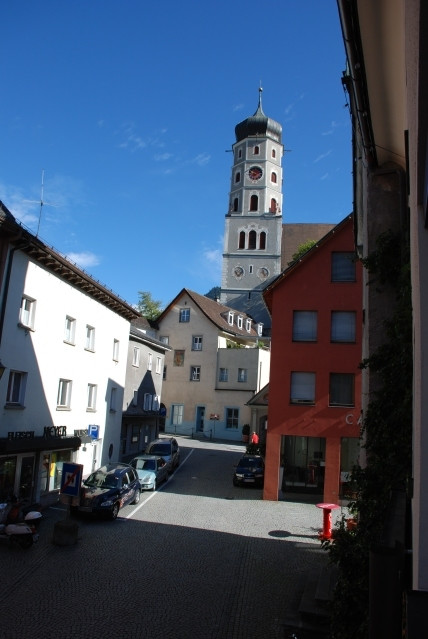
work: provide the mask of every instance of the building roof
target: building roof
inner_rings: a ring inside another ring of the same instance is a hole
[[[293,260],[293,256],[298,250],[300,246],[311,240],[318,241],[334,228],[335,224],[317,223],[295,223],[293,224],[283,224],[282,229],[281,260],[281,271],[285,270]]]
[[[262,88],[259,88],[259,98],[258,107],[255,113],[240,123],[235,126],[236,143],[252,136],[270,137],[281,144],[282,128],[281,124],[266,116],[263,111],[261,98]]]
[[[256,339],[259,337],[258,332],[254,327],[254,322],[251,316],[232,308],[223,305],[217,301],[185,288],[183,288],[179,293],[162,312],[157,321],[161,321],[164,316],[166,316],[174,305],[179,304],[181,298],[187,295],[210,321],[220,330],[233,336],[246,338],[251,337]],[[228,323],[229,312],[234,313],[234,322],[232,326]],[[239,315],[243,318],[242,329],[237,326],[237,319]],[[246,331],[246,319],[251,319],[251,331]]]
[[[18,222],[4,204],[0,200],[0,233],[15,249],[20,250],[42,266],[84,293],[93,298],[119,315],[130,321],[142,316],[137,310],[82,270],[75,264],[47,245]]]

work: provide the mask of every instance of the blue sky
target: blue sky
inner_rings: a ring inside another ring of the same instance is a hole
[[[195,0],[62,0],[16,0],[1,6],[2,35],[0,42],[2,99],[0,105],[0,200],[31,230],[44,240],[130,304],[138,302],[138,291],[148,291],[166,306],[184,286],[203,294],[220,283],[224,225],[228,201],[235,125],[256,111],[260,83],[263,88],[263,112],[283,125],[284,160],[283,221],[337,223],[352,210],[351,141],[350,119],[340,78],[345,67],[345,55],[335,0],[218,0],[212,3]],[[40,208],[42,173],[44,206]]]

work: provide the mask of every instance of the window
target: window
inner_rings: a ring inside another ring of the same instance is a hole
[[[200,375],[201,367],[199,366],[193,366],[191,367],[190,376],[190,381],[200,381]]]
[[[356,279],[355,258],[353,252],[334,252],[332,255],[332,261],[331,265],[332,269],[331,274],[331,278],[332,282],[338,282],[355,281]]]
[[[25,389],[26,385],[27,373],[22,372],[18,371],[10,371],[9,376],[6,400],[7,404],[19,405],[23,406],[24,404]]]
[[[169,336],[160,336],[159,340],[163,343],[165,344],[169,344]]]
[[[183,411],[184,407],[183,405],[173,404],[172,406],[172,410],[171,423],[174,425],[181,425],[183,420]]]
[[[139,442],[139,438],[140,428],[139,424],[134,424],[133,426],[132,424],[131,439],[131,443],[135,443],[134,444]]]
[[[229,325],[233,325],[234,321],[234,314],[233,312],[229,312],[228,315],[228,323]]]
[[[133,390],[133,395],[132,404],[135,406],[139,405],[138,404],[138,390],[136,389]]]
[[[349,342],[354,343],[356,339],[356,312],[337,311],[333,311],[331,315],[331,342]]]
[[[262,336],[263,332],[263,323],[258,323],[257,326],[257,332],[259,336]]]
[[[240,171],[237,171],[235,175],[235,183],[236,183],[240,182],[241,178],[241,174]]]
[[[34,324],[35,310],[36,304],[35,300],[26,296],[22,296],[19,318],[19,322],[24,326],[28,328],[34,329]]]
[[[294,404],[314,404],[315,400],[315,373],[311,372],[291,372],[291,394],[290,401]]]
[[[163,381],[167,379],[167,365],[164,365],[163,370],[163,372],[162,377]]]
[[[202,336],[193,336],[192,341],[192,350],[196,350],[198,351],[202,350]]]
[[[86,336],[85,349],[93,352],[94,351],[95,339],[95,328],[89,325],[86,325]]]
[[[273,158],[277,157],[276,156],[276,150],[274,149],[272,149],[271,156]]]
[[[233,203],[233,212],[237,212],[238,211],[239,203],[239,199],[236,197],[235,196]]]
[[[65,328],[64,341],[70,344],[74,344],[75,342],[75,334],[76,320],[70,316],[66,316],[65,323]]]
[[[236,429],[238,428],[239,418],[239,409],[235,408],[226,408],[226,428],[231,428]]]
[[[254,147],[254,155],[258,155],[260,153],[260,149],[258,145],[257,145],[255,146]]]
[[[317,311],[293,311],[293,333],[292,337],[293,341],[317,341]]]
[[[116,387],[112,387],[110,393],[110,412],[116,412],[117,408],[117,389]]]
[[[248,319],[247,317],[246,322],[246,328],[247,332],[251,332],[251,319]]]
[[[159,374],[162,372],[162,359],[161,357],[157,357],[156,360],[156,373]]]
[[[354,406],[354,375],[350,374],[330,373],[330,406]]]
[[[57,401],[57,408],[69,409],[70,407],[71,397],[72,381],[65,379],[60,379],[59,381]]]
[[[238,382],[246,382],[247,380],[247,369],[242,368],[238,368]]]
[[[228,369],[226,368],[220,368],[219,375],[219,381],[222,382],[227,382],[228,380]]]
[[[249,273],[252,274],[253,274],[253,265],[249,265]]]
[[[151,371],[152,369],[152,361],[153,357],[152,353],[148,353],[147,370]]]
[[[113,349],[113,360],[117,362],[118,360],[119,362],[119,340],[115,339],[114,338]]]
[[[94,384],[90,384],[89,382],[87,389],[87,410],[95,411],[96,409],[96,404],[97,386]]]
[[[183,323],[191,321],[190,320],[190,308],[183,308],[185,309],[180,309],[179,314],[179,322]]]
[[[276,213],[277,211],[277,202],[275,198],[271,198],[270,211],[272,213]]]
[[[134,347],[133,350],[133,358],[132,365],[136,367],[139,367],[140,359],[140,351],[139,347]]]
[[[257,234],[255,230],[251,230],[249,234],[248,247],[248,249],[252,250],[256,249]]]
[[[242,329],[243,327],[243,317],[239,315],[238,316],[237,321],[237,325],[239,329]]]
[[[253,194],[250,199],[250,211],[257,211],[258,209],[258,196]]]
[[[271,182],[273,183],[277,183],[277,174],[274,172],[272,172],[271,175]]]
[[[238,248],[241,249],[245,249],[245,232],[243,231],[242,230],[239,234],[239,244]]]
[[[152,410],[152,395],[148,393],[145,393],[144,396],[144,401],[143,408],[145,411],[149,411]]]
[[[260,250],[264,250],[266,247],[266,232],[262,231],[260,234],[259,241],[259,248]]]

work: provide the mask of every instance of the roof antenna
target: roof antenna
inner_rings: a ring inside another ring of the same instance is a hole
[[[42,210],[44,205],[51,206],[55,207],[58,204],[52,203],[44,202],[43,198],[44,192],[44,169],[42,169],[41,182],[41,194],[40,201],[32,200],[25,200],[26,202],[39,203],[40,205],[40,209],[37,228],[36,237],[38,237],[40,228],[42,214]]]

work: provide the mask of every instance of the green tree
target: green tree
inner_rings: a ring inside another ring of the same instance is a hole
[[[287,264],[291,264],[308,251],[318,242],[315,240],[307,240],[307,241],[299,245],[296,252],[292,255],[292,260]]]
[[[162,302],[157,300],[153,300],[151,293],[146,291],[138,291],[139,299],[137,304],[137,308],[142,315],[146,318],[151,320],[155,319],[159,316],[163,309]]]

